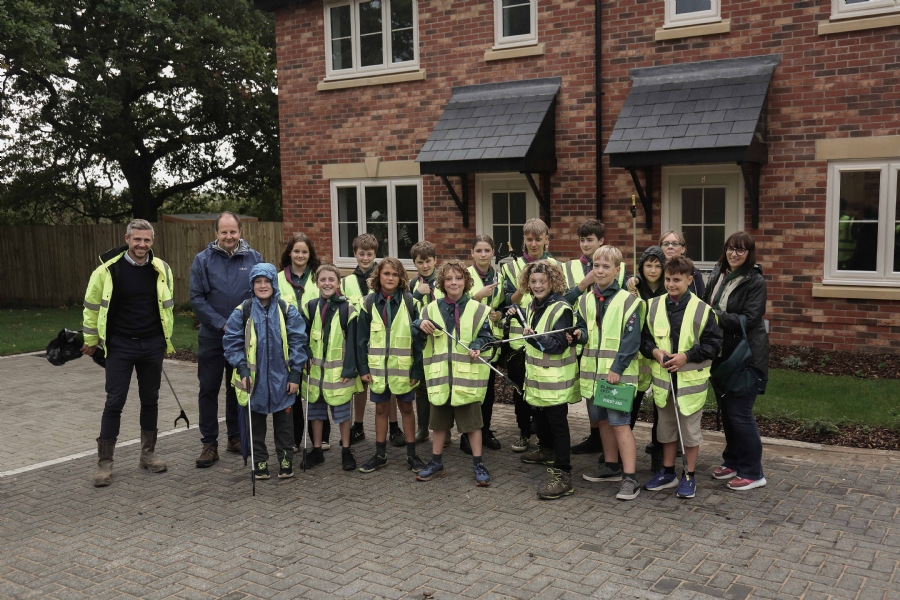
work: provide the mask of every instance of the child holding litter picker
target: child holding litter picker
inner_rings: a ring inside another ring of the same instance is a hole
[[[533,410],[539,443],[539,449],[523,454],[521,459],[524,463],[551,465],[549,481],[538,488],[539,499],[557,499],[574,493],[571,478],[570,449],[570,433],[567,416],[568,404],[580,402],[577,357],[564,330],[573,331],[573,311],[562,295],[565,290],[565,278],[559,265],[545,260],[528,263],[521,272],[518,281],[518,292],[522,295],[528,293],[533,297],[525,311],[526,323],[523,333],[525,337],[525,380],[524,399]]]
[[[307,353],[309,357],[309,376],[301,391],[301,396],[308,400],[308,419],[311,425],[313,449],[306,457],[304,468],[311,468],[325,462],[322,445],[324,424],[328,422],[328,408],[340,431],[342,454],[342,467],[344,471],[356,470],[357,464],[350,448],[351,411],[353,395],[363,390],[357,371],[356,348],[356,328],[357,310],[340,291],[341,274],[334,264],[325,264],[318,268],[314,276],[320,297],[310,299],[307,303],[303,314],[309,334]]]
[[[307,340],[305,323],[298,310],[280,298],[275,267],[267,263],[258,263],[251,268],[250,277],[253,297],[239,305],[231,314],[227,322],[223,341],[226,361],[235,367],[232,382],[236,388],[238,403],[242,406],[249,404],[255,478],[259,480],[269,479],[268,454],[265,442],[266,432],[266,414],[272,414],[274,438],[279,465],[278,478],[293,478],[292,462],[294,441],[292,409],[302,377],[302,369],[308,358],[304,350]]]
[[[604,246],[594,251],[592,268],[594,282],[589,293],[582,295],[578,300],[576,311],[578,330],[571,336],[584,346],[580,361],[580,392],[587,402],[590,421],[599,423],[601,439],[604,447],[604,461],[595,472],[583,474],[583,478],[590,482],[621,481],[620,489],[616,497],[621,500],[632,500],[638,496],[640,488],[636,475],[636,447],[631,425],[631,412],[595,405],[594,398],[598,381],[603,380],[612,385],[623,384],[637,387],[639,379],[639,364],[637,360],[645,311],[645,303],[621,288],[618,282],[623,255],[617,247]],[[617,463],[621,455],[622,467]]]
[[[455,259],[445,262],[438,271],[436,285],[444,297],[423,307],[420,320],[413,322],[412,333],[426,340],[423,352],[424,373],[431,408],[429,425],[432,430],[432,459],[416,476],[417,481],[427,481],[444,475],[443,456],[444,441],[455,420],[458,432],[467,436],[473,458],[473,472],[477,487],[490,486],[490,475],[482,460],[482,421],[481,406],[484,399],[491,369],[486,362],[479,360],[480,352],[484,345],[494,340],[489,317],[490,308],[469,298],[467,292],[472,288],[473,279],[461,262]]]
[[[681,255],[667,259],[664,272],[667,295],[654,298],[649,302],[647,319],[642,332],[641,352],[645,357],[654,359],[651,366],[654,390],[654,400],[659,410],[658,439],[663,445],[663,468],[643,487],[650,492],[677,486],[676,496],[680,498],[693,498],[696,492],[695,468],[702,438],[701,429],[702,410],[707,396],[711,362],[721,351],[723,336],[711,308],[688,290],[693,278],[694,266],[691,260]],[[679,437],[684,451],[682,477],[679,483],[675,473],[675,463]]]

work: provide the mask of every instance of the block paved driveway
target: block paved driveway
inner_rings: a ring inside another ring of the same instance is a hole
[[[474,488],[469,459],[455,447],[444,452],[449,476],[429,483],[416,483],[403,463],[404,449],[389,448],[389,467],[370,475],[340,471],[339,450],[326,451],[326,464],[292,480],[260,482],[252,499],[248,472],[239,456],[226,453],[212,469],[198,470],[192,464],[198,449],[196,430],[162,437],[157,448],[170,467],[164,475],[138,470],[138,445],[117,448],[113,486],[100,490],[89,485],[96,458],[86,457],[0,478],[0,597],[5,598],[427,598],[900,598],[900,480],[900,460],[892,454],[765,446],[768,487],[738,496],[708,478],[721,449],[720,438],[709,434],[701,458],[698,496],[690,501],[675,500],[670,489],[625,503],[615,501],[616,484],[588,484],[579,475],[594,464],[594,457],[575,456],[576,495],[558,501],[538,502],[534,491],[545,475],[542,468],[522,464],[508,448],[515,430],[511,407],[499,406],[495,426],[505,449],[485,454],[495,482],[487,489]],[[38,406],[64,407],[78,415],[89,395],[48,375],[46,361],[0,359],[0,376],[9,383],[11,375],[33,381],[26,405],[4,394],[0,404],[0,444],[24,430],[39,432],[41,427],[25,426]],[[169,368],[188,391],[184,393],[195,412],[196,379],[188,365]],[[48,459],[37,433],[21,434],[14,445],[28,447],[32,462]],[[79,427],[71,449],[91,448],[100,412],[93,405],[94,425]],[[576,440],[587,431],[584,408],[576,405],[569,414]],[[359,461],[372,454],[373,423],[368,413],[366,441],[356,446]],[[639,455],[639,478],[648,479],[649,458]],[[168,430],[171,411],[163,407],[160,423]],[[638,427],[639,444],[647,443],[648,429]],[[102,393],[102,381],[94,375],[95,395]]]

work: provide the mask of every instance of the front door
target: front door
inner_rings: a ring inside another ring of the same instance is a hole
[[[507,256],[510,244],[517,257],[521,255],[523,243],[522,227],[527,220],[539,216],[538,203],[525,177],[512,175],[503,178],[485,177],[476,181],[478,192],[476,200],[478,204],[476,229],[477,233],[484,233],[491,236],[495,244],[497,257]]]

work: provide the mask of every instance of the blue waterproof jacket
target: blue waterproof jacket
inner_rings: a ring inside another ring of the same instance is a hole
[[[272,282],[273,294],[268,306],[264,307],[256,296],[252,296],[250,316],[253,321],[257,337],[256,380],[250,396],[250,409],[256,413],[270,414],[284,409],[294,404],[297,395],[287,393],[287,383],[300,383],[302,379],[302,370],[307,360],[307,355],[304,349],[307,343],[306,325],[302,316],[294,306],[288,304],[287,317],[285,323],[288,339],[288,355],[289,371],[286,367],[279,320],[283,316],[278,302],[280,295],[277,284],[277,273],[273,264],[261,263],[252,267],[249,277],[250,284],[257,277],[266,277]],[[226,362],[234,366],[241,378],[250,376],[245,349],[244,323],[242,307],[240,304],[230,312],[223,341]]]
[[[248,284],[248,276],[253,266],[263,262],[261,255],[242,239],[233,255],[229,257],[227,253],[220,248],[217,241],[211,242],[206,249],[197,254],[193,261],[190,274],[190,299],[194,313],[201,324],[199,336],[221,338],[223,334],[222,329],[235,306],[251,297],[252,286]]]

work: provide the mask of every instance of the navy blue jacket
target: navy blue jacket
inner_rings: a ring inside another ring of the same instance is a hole
[[[235,307],[251,297],[251,287],[249,281],[249,275],[253,266],[263,262],[261,255],[250,247],[245,241],[241,240],[236,251],[229,257],[226,252],[219,247],[217,241],[211,242],[206,249],[195,255],[190,274],[190,298],[193,310],[201,324],[199,337],[221,338],[224,332],[223,328]]]

